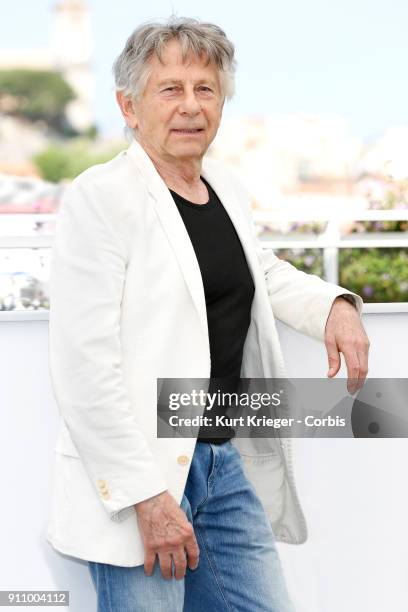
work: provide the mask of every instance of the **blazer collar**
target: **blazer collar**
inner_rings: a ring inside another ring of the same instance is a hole
[[[144,180],[151,196],[159,219],[174,251],[186,283],[198,312],[201,323],[208,336],[208,330],[205,297],[201,274],[196,255],[186,228],[167,186],[159,174],[150,158],[138,142],[134,139],[126,152],[135,163]],[[216,161],[204,158],[201,175],[207,180],[217,194],[232,222],[240,239],[255,286],[259,278],[259,264],[249,225],[238,201],[235,192]]]

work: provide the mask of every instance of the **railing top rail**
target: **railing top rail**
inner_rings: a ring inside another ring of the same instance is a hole
[[[399,209],[381,210],[367,210],[363,211],[353,210],[343,210],[339,211],[331,210],[323,212],[303,211],[267,211],[253,210],[254,220],[258,222],[300,222],[323,221],[379,221],[402,220],[408,220],[408,208],[397,208]]]
[[[339,238],[323,234],[316,236],[313,235],[302,237],[290,235],[274,236],[267,238],[261,238],[260,240],[263,247],[272,249],[327,248],[404,248],[408,247],[408,233],[402,232],[400,237],[395,237],[395,233],[392,233],[392,237],[388,237],[386,231],[381,237],[377,234],[371,236],[367,233],[358,234],[354,234],[350,236]],[[0,236],[0,249],[29,248],[51,248],[53,244],[53,236]]]
[[[365,210],[349,209],[320,211],[306,210],[265,210],[253,209],[253,213],[255,220],[264,221],[328,221],[334,220],[357,221],[369,220],[370,221],[395,220],[408,220],[408,207],[404,208],[385,209],[380,210],[376,209]],[[58,213],[0,213],[0,225],[2,221],[23,219],[29,221],[41,221],[54,220]]]
[[[0,323],[3,323],[19,321],[34,321],[49,320],[49,310],[45,309],[37,310],[28,310],[0,311]],[[389,314],[408,313],[408,302],[392,302],[388,303],[365,303],[363,306],[363,314]]]

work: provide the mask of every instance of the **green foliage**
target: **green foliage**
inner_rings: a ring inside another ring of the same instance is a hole
[[[81,138],[77,138],[65,144],[53,144],[33,158],[33,161],[39,169],[44,180],[54,182],[58,182],[63,179],[72,179],[92,165],[106,162],[124,148],[122,145],[102,152],[93,150],[91,141]]]
[[[381,249],[367,248],[339,249],[339,284],[362,297],[365,302],[408,302],[408,248],[387,248]],[[291,263],[300,270],[324,278],[322,251],[318,249],[275,249],[276,254],[281,258]]]
[[[408,301],[408,249],[402,248],[386,248],[382,249],[374,248],[367,249],[359,248],[352,249],[341,249],[339,258],[340,276],[339,284],[360,295],[367,302],[403,302]]]
[[[13,115],[20,116],[33,121],[41,119],[53,127],[59,129],[63,128],[64,120],[64,111],[67,104],[76,97],[74,91],[58,72],[54,71],[26,69],[11,69],[7,70],[0,70],[0,106],[3,111]]]
[[[88,128],[84,131],[82,132],[82,136],[91,140],[95,141],[99,133],[97,125],[93,124]]]
[[[362,233],[383,232],[404,232],[408,230],[408,222],[404,220],[391,220],[387,221],[358,221],[354,222],[351,233]]]
[[[300,270],[305,272],[323,277],[324,274],[322,249],[305,249],[274,249],[278,257],[290,263]]]

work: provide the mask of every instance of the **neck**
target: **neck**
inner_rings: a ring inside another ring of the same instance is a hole
[[[149,148],[143,145],[143,147],[150,158],[159,174],[168,187],[172,189],[185,188],[192,190],[201,184],[200,178],[202,167],[202,157],[190,158],[162,158]]]

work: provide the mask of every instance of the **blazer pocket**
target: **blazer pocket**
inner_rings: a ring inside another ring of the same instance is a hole
[[[80,458],[79,454],[76,447],[73,442],[69,432],[64,422],[65,421],[61,421],[54,450],[59,453],[68,456]]]

